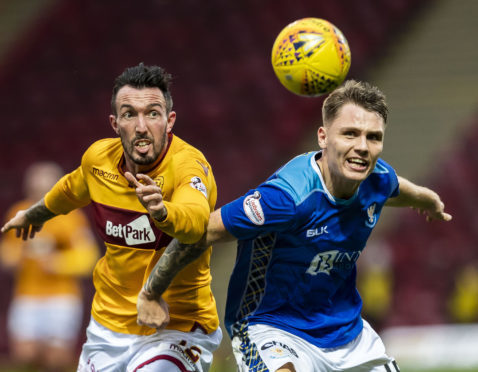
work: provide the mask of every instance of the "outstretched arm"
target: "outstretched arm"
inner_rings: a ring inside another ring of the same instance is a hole
[[[400,207],[410,207],[418,210],[420,214],[425,214],[427,221],[436,220],[450,221],[453,217],[449,214],[444,212],[444,204],[437,193],[430,189],[425,187],[419,186],[402,177],[398,177],[399,183],[399,195],[396,197],[388,199],[386,203],[387,206]]]
[[[184,244],[175,239],[169,244],[153,269],[138,297],[137,307],[138,313],[138,324],[160,329],[165,327],[169,320],[169,316],[167,312],[167,305],[161,297],[170,284],[173,279],[184,267],[198,258],[214,242],[234,240],[234,236],[227,232],[222,221],[220,210],[216,210],[210,216],[207,232],[200,241],[193,244]]]
[[[40,231],[46,221],[56,216],[56,214],[50,211],[45,205],[44,199],[42,199],[26,210],[21,210],[1,228],[1,232],[4,233],[12,229],[16,229],[16,236],[19,237],[21,236],[24,241],[35,236],[36,232]]]

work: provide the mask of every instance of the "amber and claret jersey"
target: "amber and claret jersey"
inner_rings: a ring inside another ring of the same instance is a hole
[[[86,216],[81,210],[76,210],[65,216],[58,216],[47,222],[34,238],[24,241],[16,237],[15,230],[8,231],[3,237],[1,243],[1,257],[2,265],[13,270],[15,275],[14,296],[19,297],[27,296],[38,299],[56,296],[73,296],[78,298],[82,297],[81,277],[90,275],[99,255],[99,249]],[[28,200],[24,200],[14,204],[7,214],[7,220],[12,219],[19,210],[25,210],[34,203]]]
[[[141,335],[153,334],[156,329],[138,325],[136,304],[138,294],[154,266],[170,241],[175,238],[184,243],[194,243],[202,237],[206,230],[210,212],[214,209],[217,196],[215,180],[210,166],[201,152],[174,135],[170,135],[167,152],[156,167],[147,174],[153,179],[162,190],[164,203],[168,212],[166,219],[160,222],[152,219],[137,197],[134,186],[129,184],[121,170],[124,160],[123,147],[119,138],[110,138],[97,141],[84,153],[80,167],[63,177],[45,196],[45,202],[48,209],[57,214],[66,214],[72,210],[92,203],[96,230],[106,245],[105,255],[99,260],[94,270],[93,279],[96,291],[92,305],[92,317],[102,325],[116,332]],[[219,325],[216,303],[211,290],[210,259],[212,247],[209,247],[200,258],[188,265],[176,276],[163,296],[169,306],[170,322],[167,328],[188,332],[199,328],[208,333],[215,331]]]

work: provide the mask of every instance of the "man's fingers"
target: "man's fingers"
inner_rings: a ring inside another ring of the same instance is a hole
[[[157,330],[159,331],[165,329],[169,323],[169,316],[168,319],[165,320],[160,327],[156,327]]]
[[[22,233],[22,239],[26,241],[28,238],[29,234],[30,226],[26,226],[28,227],[24,227]]]
[[[11,223],[7,223],[1,228],[1,232],[4,233],[10,230],[11,229],[10,224]]]
[[[143,186],[139,182],[134,176],[131,172],[126,171],[124,175],[125,175],[125,177],[129,182],[133,184],[137,187]]]
[[[430,222],[434,220],[451,221],[452,219],[452,215],[449,214],[444,212],[438,212],[438,213],[431,215],[427,215],[426,218],[427,221]]]
[[[156,187],[156,183],[152,178],[145,174],[138,173],[136,176],[137,176],[137,178],[144,181],[145,185],[155,185]]]
[[[41,230],[42,228],[42,226],[33,226],[31,227],[30,238],[33,239],[35,235],[35,234]]]
[[[155,201],[159,203],[160,202],[163,200],[162,197],[162,195],[158,193],[152,193],[154,194],[150,194],[143,196],[143,198],[144,202],[149,203]]]
[[[451,215],[447,213],[443,212],[442,215],[442,217],[444,221],[448,221],[452,220],[452,215]]]
[[[136,186],[136,188],[142,188],[142,193],[153,192],[161,192],[161,189],[157,186],[156,182],[147,175],[139,173],[135,176],[130,172],[125,172],[125,177],[128,181]],[[140,183],[139,180],[143,180],[143,183]]]
[[[161,321],[156,320],[152,317],[148,319],[144,319],[144,320],[138,317],[137,322],[138,325],[146,326],[151,328],[155,328],[159,330],[166,328],[169,323],[169,317],[168,317]]]

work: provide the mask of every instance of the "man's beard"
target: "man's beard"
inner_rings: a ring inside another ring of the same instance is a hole
[[[135,164],[140,165],[150,165],[157,161],[157,160],[166,144],[167,138],[166,130],[161,139],[159,149],[156,148],[155,143],[151,137],[145,136],[137,136],[131,141],[127,143],[123,137],[121,137],[121,141],[124,149],[127,155]],[[153,149],[153,155],[135,153],[134,148],[134,142],[140,139],[147,139],[151,142]]]

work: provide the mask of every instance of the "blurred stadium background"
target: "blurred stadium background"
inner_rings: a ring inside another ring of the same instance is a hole
[[[0,155],[1,159],[0,212],[3,216],[10,204],[20,198],[23,169],[36,160],[56,160],[69,172],[79,164],[81,154],[95,139],[114,136],[108,122],[110,94],[113,80],[125,67],[142,62],[161,65],[175,76],[172,91],[178,118],[174,132],[203,151],[213,166],[219,190],[218,207],[260,182],[294,154],[317,148],[315,132],[320,122],[321,98],[311,99],[296,97],[280,86],[270,66],[270,52],[275,36],[288,22],[310,16],[328,19],[344,32],[352,50],[352,66],[348,77],[373,82],[387,94],[391,109],[383,156],[401,175],[437,189],[454,219],[449,224],[428,224],[412,211],[386,210],[359,264],[359,287],[364,300],[364,315],[382,335],[390,353],[395,355],[404,372],[424,370],[443,371],[478,370],[478,216],[475,212],[478,203],[478,50],[474,45],[478,30],[478,1],[472,0],[327,0],[244,0],[240,1],[154,0],[1,0],[0,5]],[[235,254],[233,246],[217,246],[212,257],[213,285],[222,318],[227,282]],[[0,272],[0,359],[8,361],[5,316],[11,292],[12,277]],[[217,372],[233,371],[234,363],[226,333],[212,369]],[[91,299],[91,281],[85,281],[85,294]],[[89,314],[89,301],[85,302],[85,325]]]

